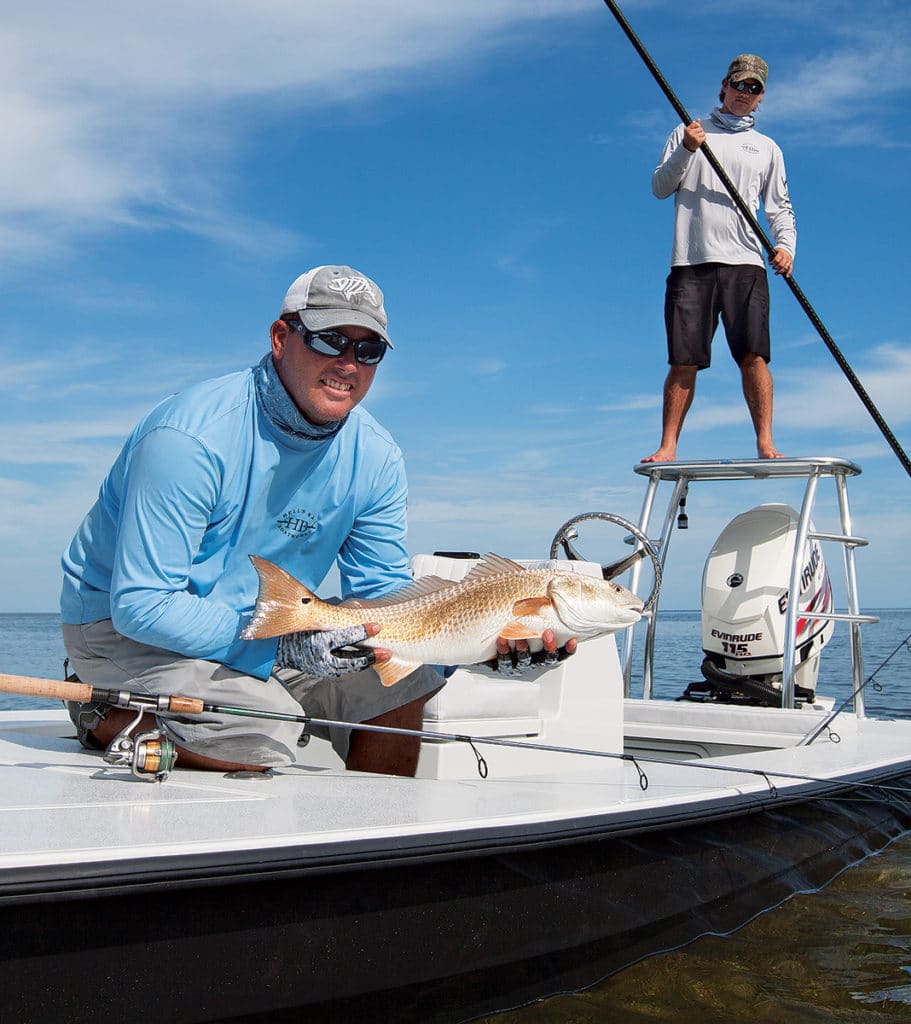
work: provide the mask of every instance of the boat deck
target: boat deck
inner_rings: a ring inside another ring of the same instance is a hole
[[[299,765],[264,778],[237,778],[176,768],[165,783],[147,782],[106,764],[99,753],[82,751],[63,712],[15,711],[0,713],[0,817],[4,839],[0,860],[0,896],[7,898],[43,891],[90,888],[99,882],[132,884],[157,877],[197,877],[202,873],[326,869],[335,864],[434,857],[588,837],[608,837],[701,822],[830,792],[852,782],[875,782],[911,770],[907,723],[839,718],[840,743],[821,739],[811,746],[782,745],[783,723],[802,713],[779,710],[752,716],[744,754],[710,761],[652,760],[657,751],[643,748],[637,761],[567,754],[560,773],[498,778],[496,747],[479,747],[490,768],[488,778],[402,779]],[[726,735],[730,709],[654,705],[630,711],[638,746],[647,738],[666,760],[670,716],[678,718],[674,736],[696,742]],[[774,721],[776,734],[758,729],[762,717]],[[708,770],[702,765],[727,763],[738,770]],[[464,757],[473,763],[473,751],[465,744]]]

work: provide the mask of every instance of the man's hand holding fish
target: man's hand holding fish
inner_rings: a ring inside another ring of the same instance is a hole
[[[495,658],[481,664],[487,668],[505,678],[523,676],[529,672],[552,666],[575,653],[577,646],[577,638],[571,636],[562,648],[557,647],[555,634],[549,628],[541,634],[541,650],[532,652],[528,640],[518,640],[512,643],[504,637],[499,637],[497,641],[497,654]]]

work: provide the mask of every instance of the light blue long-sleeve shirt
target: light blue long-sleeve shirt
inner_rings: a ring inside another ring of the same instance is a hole
[[[681,123],[670,135],[652,178],[652,192],[658,198],[675,197],[675,224],[671,266],[686,266],[712,262],[734,265],[748,264],[764,266],[762,243],[739,211],[719,178],[702,153],[688,151],[683,144],[684,127]],[[782,151],[772,139],[754,130],[732,132],[718,125],[710,115],[701,119],[707,143],[730,179],[756,216],[761,199],[774,244],[796,254],[796,223],[788,192]]]
[[[339,569],[343,596],[377,597],[411,581],[405,540],[407,487],[401,451],[382,427],[364,410],[356,406],[336,435],[316,440],[287,434],[270,420],[256,394],[254,368],[197,385],[158,404],[133,430],[102,485],[98,497],[63,556],[62,621],[70,624],[111,618],[117,631],[131,639],[185,656],[216,661],[260,678],[267,678],[274,662],[277,640],[239,640],[239,634],[255,603],[259,582],[248,555],[255,554],[277,563],[314,590],[335,562]]]

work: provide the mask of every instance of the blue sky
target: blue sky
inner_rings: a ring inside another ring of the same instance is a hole
[[[396,435],[409,465],[411,550],[469,548],[522,557],[543,557],[559,524],[594,508],[637,518],[644,488],[631,466],[657,446],[666,359],[661,306],[670,250],[673,203],[652,198],[649,178],[676,116],[601,0],[461,0],[457,3],[335,0],[51,4],[39,1],[5,10],[0,36],[0,95],[4,125],[0,166],[0,423],[0,611],[54,611],[61,554],[131,425],[155,402],[191,382],[257,362],[286,287],[303,270],[323,263],[351,263],[384,287],[395,349],[381,367],[366,406]],[[911,444],[911,343],[905,310],[909,272],[907,183],[911,133],[902,109],[911,81],[911,15],[903,2],[768,2],[745,9],[703,0],[629,0],[623,10],[690,112],[708,113],[729,60],[740,51],[760,52],[772,70],[758,125],[782,145],[799,226],[796,278],[903,445]],[[783,282],[772,283],[776,443],[788,455],[838,455],[858,461],[865,472],[851,487],[857,530],[874,541],[857,556],[864,605],[906,606],[911,483]],[[754,443],[735,368],[719,336],[712,368],[703,374],[678,452],[681,459],[753,457]],[[671,554],[664,606],[696,607],[703,557],[727,518],[760,501],[799,501],[798,493],[765,488],[709,488],[690,497],[690,529]],[[827,489],[817,527],[834,527]]]

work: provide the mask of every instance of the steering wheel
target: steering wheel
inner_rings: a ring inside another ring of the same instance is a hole
[[[629,532],[641,545],[632,554],[621,560],[602,566],[603,579],[609,580],[614,578],[630,568],[645,554],[651,560],[654,572],[654,581],[651,593],[644,604],[644,610],[650,609],[657,599],[661,587],[662,571],[657,554],[652,544],[640,529],[619,515],[603,512],[588,512],[575,516],[563,524],[556,533],[551,543],[550,554],[551,560],[557,558],[561,547],[568,559],[590,561],[575,548],[571,542],[579,537],[576,528],[577,524],[587,521],[603,521],[618,525]]]

